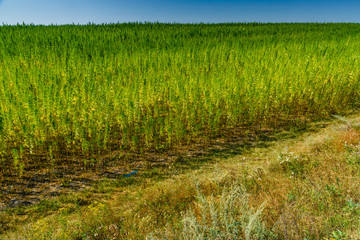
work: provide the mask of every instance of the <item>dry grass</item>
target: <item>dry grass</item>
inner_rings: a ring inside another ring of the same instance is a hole
[[[141,184],[123,186],[114,190],[111,197],[83,207],[69,215],[64,208],[53,215],[31,224],[9,235],[4,235],[2,239],[44,239],[206,239],[354,239],[359,239],[360,199],[360,163],[359,146],[360,134],[356,128],[337,124],[333,124],[315,133],[308,134],[301,137],[280,142],[271,148],[259,149],[227,160],[223,159],[216,164],[162,181],[148,179]]]

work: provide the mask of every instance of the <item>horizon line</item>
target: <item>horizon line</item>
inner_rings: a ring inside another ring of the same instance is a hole
[[[100,25],[98,26],[105,25],[110,25],[133,24],[137,24],[142,25],[151,24],[174,25],[221,25],[226,24],[224,25],[239,24],[247,25],[254,24],[262,25],[269,24],[360,24],[360,22],[337,22],[325,21],[321,22],[317,21],[311,22],[312,21],[296,22],[290,22],[284,21],[280,22],[260,21],[256,21],[246,22],[248,21],[240,22],[233,21],[215,22],[174,22],[146,21],[111,22],[98,23],[89,21],[88,23],[74,23],[76,22],[68,23],[59,23],[41,24],[29,23],[21,22],[23,23],[10,24],[3,22],[0,25],[0,26],[83,26]]]

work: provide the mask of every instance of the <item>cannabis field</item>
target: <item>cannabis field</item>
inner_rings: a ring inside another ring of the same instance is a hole
[[[301,124],[308,121],[326,118],[334,114],[341,114],[360,107],[360,24],[184,24],[130,23],[128,24],[44,26],[22,25],[0,27],[0,165],[2,174],[24,172],[28,166],[38,164],[43,158],[49,166],[65,156],[76,157],[82,165],[88,160],[97,161],[97,157],[112,151],[137,152],[162,151],[181,144],[190,144],[198,139],[203,141],[233,131],[245,134],[250,130],[273,129],[283,126]]]

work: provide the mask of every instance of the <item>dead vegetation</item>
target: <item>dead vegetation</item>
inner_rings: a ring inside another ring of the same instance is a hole
[[[48,216],[32,222],[2,236],[5,239],[160,239],[317,239],[358,239],[360,235],[359,229],[360,205],[360,154],[359,150],[360,134],[355,124],[350,127],[339,123],[334,123],[316,133],[305,133],[297,138],[280,141],[268,148],[257,148],[232,157],[218,159],[217,163],[204,164],[203,168],[186,172],[172,177],[158,178],[164,169],[140,174],[115,185],[110,183],[87,193],[75,195],[67,202],[58,200],[58,207]],[[75,197],[81,202],[88,197],[87,203],[74,208]],[[6,222],[9,215],[3,214],[1,223]],[[354,118],[355,123],[359,120]]]

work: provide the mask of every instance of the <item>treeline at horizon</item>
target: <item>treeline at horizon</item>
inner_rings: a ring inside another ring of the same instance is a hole
[[[176,26],[178,25],[197,26],[208,25],[206,26],[217,25],[222,25],[226,26],[235,25],[254,25],[252,26],[259,25],[348,25],[346,26],[353,25],[359,25],[360,23],[356,22],[260,22],[262,21],[256,22],[257,21],[249,22],[171,22],[149,21],[129,21],[127,22],[108,22],[98,23],[94,22],[82,23],[74,23],[76,22],[68,23],[53,23],[45,24],[31,23],[21,22],[23,23],[10,24],[2,22],[0,25],[0,29],[2,27],[57,27],[80,26],[109,26],[120,27],[124,25],[158,25],[156,26],[163,25],[163,26],[170,25]]]

